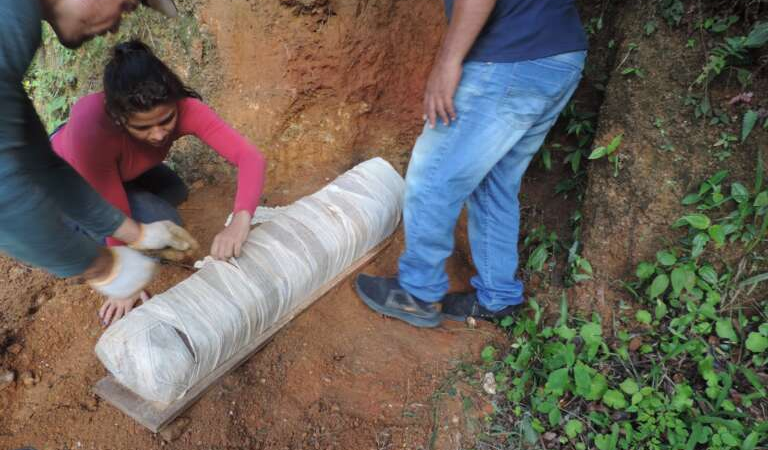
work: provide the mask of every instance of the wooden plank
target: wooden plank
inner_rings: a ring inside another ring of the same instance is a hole
[[[168,424],[182,413],[201,397],[219,379],[246,361],[254,354],[263,348],[279,330],[304,310],[350,275],[357,271],[367,264],[390,244],[394,237],[390,236],[381,243],[355,262],[348,268],[336,277],[319,288],[303,302],[265,331],[262,335],[238,352],[212,372],[203,378],[187,392],[185,396],[169,404],[147,401],[137,395],[119,383],[112,375],[108,375],[96,383],[93,391],[100,397],[153,432],[157,432],[164,426]]]

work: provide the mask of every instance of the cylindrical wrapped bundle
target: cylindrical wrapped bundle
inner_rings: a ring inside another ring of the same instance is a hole
[[[404,180],[384,159],[376,158],[358,165],[318,192],[280,210],[274,217],[251,232],[240,257],[227,262],[210,261],[188,279],[136,309],[108,329],[97,343],[96,354],[107,369],[119,382],[146,400],[168,403],[179,398],[196,383],[294,309],[319,288],[339,274],[392,233],[398,224],[402,209]]]

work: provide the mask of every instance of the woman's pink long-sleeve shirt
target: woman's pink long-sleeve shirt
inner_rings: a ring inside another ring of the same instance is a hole
[[[105,110],[103,91],[83,97],[73,105],[67,124],[55,134],[52,143],[55,152],[64,159],[109,202],[130,217],[131,213],[123,183],[135,178],[164,161],[169,152],[171,143],[182,136],[194,135],[238,168],[238,180],[233,212],[246,211],[253,214],[258,204],[264,183],[265,159],[260,151],[226,123],[209,107],[198,99],[186,98],[178,101],[178,120],[176,128],[168,146],[159,148],[136,141],[121,127],[114,123]],[[117,243],[110,238],[110,244]]]

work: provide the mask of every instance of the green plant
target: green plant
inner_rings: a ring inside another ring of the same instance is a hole
[[[605,146],[600,146],[594,149],[590,154],[588,158],[591,160],[599,159],[607,156],[608,161],[613,165],[614,169],[613,176],[617,177],[620,167],[620,163],[619,156],[615,153],[621,143],[623,138],[623,133],[618,135],[614,136],[609,144]]]
[[[730,15],[731,16],[717,17],[709,17],[701,21],[698,26],[702,29],[710,32],[717,33],[722,33],[728,30],[730,26],[738,22],[739,18],[738,16]]]
[[[664,142],[660,147],[663,151],[674,151],[675,148],[668,136],[668,133],[664,125],[664,120],[659,117],[655,117],[653,123],[654,127],[658,129],[661,137]]]
[[[525,249],[535,245],[535,247],[528,257],[525,268],[534,272],[542,272],[546,263],[550,261],[556,251],[560,247],[557,234],[553,232],[548,232],[545,227],[541,225],[530,232],[524,239],[523,248]]]
[[[584,25],[585,31],[588,35],[594,35],[603,29],[604,22],[603,21],[603,16],[590,18]]]
[[[559,194],[572,191],[582,184],[585,175],[584,164],[590,152],[589,147],[594,137],[595,130],[594,121],[596,113],[578,111],[576,101],[571,101],[561,114],[561,120],[567,120],[566,131],[569,141],[576,145],[552,145],[550,150],[557,150],[567,152],[563,162],[571,168],[574,177],[562,179],[556,186],[554,191]],[[548,156],[542,156],[542,161]]]
[[[638,67],[629,67],[622,69],[625,63],[627,63],[634,51],[635,51],[640,47],[635,43],[629,43],[627,47],[627,51],[621,61],[618,65],[616,69],[624,76],[630,75],[634,75],[639,77],[643,77],[644,75],[643,71]]]
[[[643,26],[643,31],[646,36],[650,36],[656,32],[658,28],[658,24],[656,20],[655,19],[651,19],[651,20],[646,21]]]
[[[632,75],[642,78],[645,76],[643,70],[637,67],[627,67],[627,68],[622,69],[621,74],[625,76]]]
[[[742,143],[746,140],[752,131],[757,122],[759,118],[758,112],[750,109],[744,114],[742,123],[741,138]]]
[[[593,269],[591,263],[584,257],[580,254],[581,246],[580,235],[581,237],[581,212],[577,210],[570,219],[570,223],[572,227],[572,242],[568,249],[568,257],[567,261],[568,267],[568,274],[566,278],[566,285],[570,286],[578,283],[592,279],[593,275]]]
[[[738,138],[736,135],[729,132],[721,132],[719,137],[717,141],[713,144],[713,148],[717,151],[713,154],[721,161],[731,156],[733,149],[734,143],[738,142]]]
[[[684,13],[684,6],[682,0],[662,0],[660,5],[661,9],[661,13],[662,17],[666,20],[668,24],[676,26],[680,24]]]
[[[691,94],[686,100],[686,104],[695,105],[695,117],[710,116],[712,112],[709,100],[708,87],[713,80],[729,68],[736,70],[739,81],[744,87],[750,83],[751,73],[737,66],[749,63],[749,50],[760,48],[768,42],[768,22],[759,22],[754,24],[748,36],[725,37],[724,41],[715,46],[709,53],[705,64],[692,85],[702,88],[702,94]],[[731,23],[731,18],[724,23]]]
[[[761,258],[753,252],[756,244],[764,240],[767,225],[768,191],[763,185],[762,160],[758,160],[755,182],[750,189],[740,182],[727,183],[728,171],[720,171],[702,182],[696,191],[686,196],[682,203],[696,210],[682,216],[673,226],[685,232],[675,244],[659,250],[652,261],[641,262],[636,269],[636,279],[624,284],[641,307],[627,316],[620,313],[613,324],[602,323],[598,317],[583,320],[571,315],[566,294],[562,295],[557,320],[547,322],[535,298],[530,300],[526,311],[515,318],[507,317],[499,324],[510,334],[508,348],[483,351],[484,369],[494,371],[498,391],[507,401],[499,406],[516,425],[513,429],[497,426],[496,432],[509,448],[540,445],[545,434],[555,435],[561,448],[583,450],[594,448],[601,450],[648,450],[685,449],[752,450],[768,444],[768,394],[762,374],[768,364],[768,304],[749,309],[739,304],[740,293],[768,280],[768,273],[748,274],[746,260]],[[735,268],[722,263],[718,257],[728,246],[740,248],[742,256]],[[603,329],[613,325],[614,338],[604,336]]]

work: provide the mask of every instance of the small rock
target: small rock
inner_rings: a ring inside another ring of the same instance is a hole
[[[179,438],[184,433],[191,422],[189,418],[184,417],[180,417],[173,422],[162,429],[159,433],[164,441],[169,442],[173,441]]]
[[[97,410],[98,408],[98,398],[94,396],[92,396],[88,398],[81,404],[83,408],[87,410],[88,411],[93,412]]]
[[[204,187],[205,186],[205,182],[202,180],[198,180],[193,183],[192,183],[191,187],[193,191],[198,190]]]
[[[643,342],[641,337],[638,336],[631,339],[628,346],[629,350],[633,352],[637,351],[641,346]]]
[[[491,395],[495,395],[497,391],[497,386],[494,374],[492,372],[488,372],[484,375],[483,382],[483,386],[482,384],[483,389],[487,394]]]
[[[12,370],[0,369],[0,391],[11,385],[15,380],[15,374]]]
[[[14,266],[9,269],[9,276],[13,279],[17,278],[25,274],[27,271],[23,268],[19,266]]]
[[[546,441],[552,441],[556,439],[557,438],[557,434],[553,432],[545,432],[542,437]]]
[[[331,411],[334,412],[339,412],[340,410],[340,409],[339,405],[336,404],[332,404],[331,407]]]
[[[40,379],[37,375],[30,371],[25,371],[20,377],[20,379],[23,384],[28,387],[36,385],[40,380]]]
[[[39,294],[35,301],[35,305],[39,308],[50,300],[49,296],[45,294]]]
[[[470,316],[471,317],[467,317],[466,321],[467,327],[471,329],[475,329],[477,325],[477,323],[476,319]]]
[[[18,355],[23,350],[23,346],[18,343],[17,343],[10,345],[8,348],[8,352],[14,355]]]

